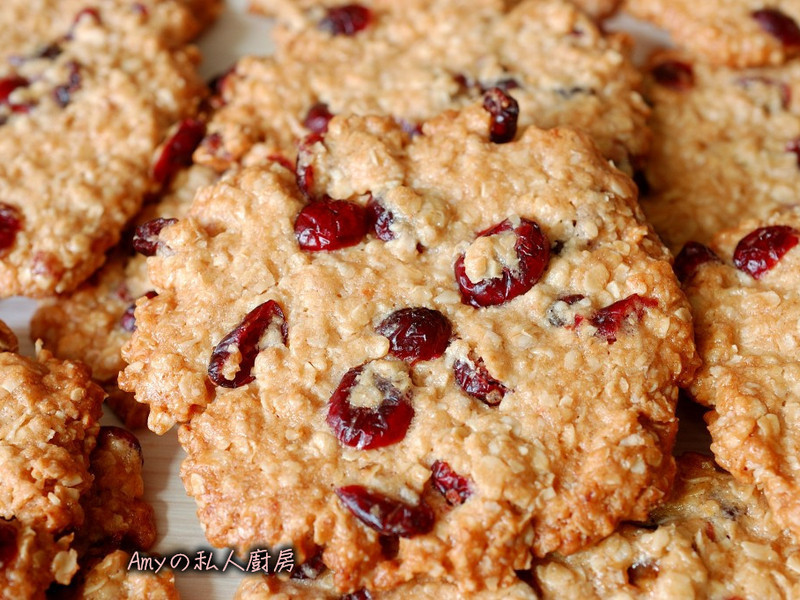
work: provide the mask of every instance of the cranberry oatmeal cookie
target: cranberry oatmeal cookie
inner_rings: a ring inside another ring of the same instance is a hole
[[[584,135],[569,130],[528,128],[515,138],[509,97],[497,88],[481,104],[434,119],[412,138],[389,117],[334,117],[325,136],[313,136],[302,145],[296,175],[279,165],[251,168],[199,193],[187,218],[161,231],[159,251],[147,263],[159,295],[136,305],[137,330],[122,354],[129,364],[119,383],[151,407],[149,426],[159,434],[182,422],[179,437],[188,454],[181,473],[211,544],[237,546],[293,544],[301,559],[324,547],[323,560],[335,572],[337,589],[388,588],[421,575],[456,582],[465,589],[497,587],[530,561],[529,550],[572,552],[611,532],[621,518],[643,518],[672,482],[677,385],[689,379],[696,363],[688,307],[671,270],[667,252],[640,216],[632,181],[608,165]]]
[[[800,402],[800,338],[797,327],[797,315],[800,308],[797,280],[800,264],[800,248],[795,248],[800,238],[800,209],[796,207],[773,213],[765,220],[749,220],[716,236],[708,248],[698,244],[688,244],[676,262],[693,307],[698,347],[704,362],[690,390],[697,400],[713,409],[706,417],[713,440],[712,449],[719,463],[742,481],[755,484],[762,490],[778,522],[800,538],[800,425],[797,407]]]
[[[731,227],[745,217],[763,218],[778,206],[796,203],[800,193],[800,59],[777,68],[735,70],[690,60],[684,53],[666,52],[652,57],[646,94],[653,107],[650,123],[653,133],[651,157],[645,171],[648,190],[642,202],[642,208],[666,244],[676,253],[689,240],[707,243],[718,231]]]
[[[180,596],[174,582],[174,576],[171,571],[162,570],[157,573],[131,571],[127,568],[132,556],[123,550],[117,550],[112,552],[91,568],[84,581],[76,591],[75,599],[86,600],[179,600]]]
[[[114,28],[113,10],[87,9],[73,16],[73,25],[51,44],[19,47],[0,67],[0,275],[4,297],[16,294],[39,296],[68,291],[86,279],[104,260],[104,252],[116,242],[125,223],[140,209],[144,195],[155,187],[150,164],[173,123],[193,113],[205,88],[194,70],[199,57],[194,49],[171,49],[147,25]]]
[[[520,107],[520,127],[532,123],[545,128],[567,125],[585,130],[595,139],[604,155],[626,171],[647,151],[649,135],[646,125],[648,110],[638,92],[641,77],[629,61],[629,38],[603,34],[596,24],[569,3],[559,0],[527,0],[507,9],[500,0],[482,0],[474,4],[437,0],[412,5],[376,2],[359,7],[362,15],[357,27],[328,18],[298,31],[276,26],[276,57],[242,59],[220,83],[220,109],[209,123],[209,133],[195,155],[198,162],[223,170],[238,161],[255,162],[266,156],[283,155],[293,161],[298,139],[311,132],[323,132],[333,113],[392,115],[411,132],[417,132],[419,123],[449,109],[469,105],[494,86],[512,92]]]
[[[717,65],[726,65],[737,68],[771,65],[779,65],[800,54],[800,0],[704,0],[700,3],[689,0],[626,0],[623,10],[638,18],[650,21],[666,29],[678,44],[685,47],[699,58]]]

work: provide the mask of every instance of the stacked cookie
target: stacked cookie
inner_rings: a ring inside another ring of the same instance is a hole
[[[613,3],[554,0],[254,2],[253,9],[276,17],[274,57],[244,57],[216,82],[208,99],[194,73],[195,53],[185,42],[216,13],[213,3],[165,1],[131,6],[111,1],[78,13],[54,44],[19,55],[0,85],[0,116],[15,148],[30,137],[32,157],[72,127],[94,127],[86,144],[55,145],[47,161],[16,158],[29,177],[0,176],[8,203],[0,205],[2,258],[10,293],[63,294],[42,302],[31,331],[59,356],[86,361],[125,423],[163,433],[176,425],[186,457],[181,474],[210,543],[237,549],[293,547],[298,565],[289,578],[253,577],[239,589],[241,598],[429,598],[792,597],[799,594],[796,483],[796,329],[792,280],[799,224],[792,203],[800,135],[794,120],[792,18],[778,9],[735,9],[757,25],[720,67],[679,50],[654,56],[643,80],[629,58],[630,39],[605,32],[582,9],[601,16]],[[56,528],[33,529],[82,559],[82,574],[56,572],[49,553],[39,593],[54,579],[79,596],[173,594],[169,579],[124,577],[124,554],[95,551],[101,540],[151,532],[111,490],[139,497],[109,474],[136,472],[106,456],[78,494],[83,511],[119,511],[122,529],[55,539]],[[673,459],[679,386],[709,406],[713,449],[726,474],[702,456]],[[630,12],[671,24],[684,8],[630,0]],[[95,272],[127,223],[131,231]],[[81,44],[110,49],[98,59]],[[741,215],[750,220],[716,236]],[[640,207],[634,173],[646,193]],[[756,60],[772,65],[738,71]]]

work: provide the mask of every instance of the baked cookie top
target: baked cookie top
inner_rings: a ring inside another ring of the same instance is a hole
[[[589,132],[605,156],[627,171],[647,150],[649,135],[646,125],[648,110],[639,94],[640,76],[628,59],[630,42],[626,36],[604,35],[592,20],[566,1],[556,0],[528,0],[508,8],[499,0],[462,3],[447,0],[420,3],[375,2],[364,8],[359,28],[344,27],[324,16],[298,31],[281,25],[275,27],[276,53],[274,58],[242,58],[220,84],[219,103],[224,104],[209,123],[209,134],[195,155],[198,162],[223,170],[256,150],[249,163],[280,153],[293,161],[297,140],[311,132],[323,130],[332,113],[392,115],[410,131],[416,131],[420,122],[446,110],[470,104],[495,85],[513,94],[520,106],[520,126],[532,124],[545,128],[568,125]]]
[[[648,189],[641,206],[666,244],[675,253],[689,240],[706,243],[719,231],[732,226],[744,217],[763,218],[778,206],[796,203],[800,191],[800,60],[794,60],[781,67],[744,70],[713,67],[676,52],[665,52],[652,57],[645,93],[654,108],[650,122],[653,133],[651,156],[645,170]]]
[[[116,550],[108,555],[91,569],[87,576],[85,581],[78,590],[78,597],[84,600],[137,600],[145,598],[149,600],[179,600],[180,596],[175,585],[173,572],[164,569],[158,573],[131,571],[127,568],[131,558],[130,554],[122,550]]]
[[[0,28],[5,33],[0,40],[0,57],[23,56],[46,50],[69,32],[75,23],[76,16],[83,11],[96,11],[102,14],[105,21],[115,29],[137,28],[142,26],[159,35],[164,43],[172,47],[178,47],[193,39],[218,16],[223,6],[223,0],[96,0],[89,2],[85,0],[5,0],[0,11]]]
[[[119,384],[151,407],[149,426],[159,434],[181,422],[180,439],[188,454],[181,473],[212,545],[293,544],[303,556],[322,546],[339,588],[389,587],[424,573],[433,578],[458,580],[466,588],[494,585],[529,561],[529,550],[571,552],[610,532],[621,518],[642,518],[670,485],[677,385],[689,381],[695,360],[688,306],[673,276],[666,252],[640,214],[632,181],[609,165],[584,135],[569,130],[528,128],[509,143],[492,143],[500,115],[491,101],[431,120],[412,138],[389,117],[334,117],[326,134],[304,141],[296,174],[281,166],[251,168],[198,193],[188,217],[160,231],[160,249],[147,263],[158,295],[136,305],[136,332],[122,353],[128,364]],[[364,525],[357,516],[363,503],[382,506],[399,521],[392,526]],[[401,536],[397,558],[383,561],[378,531]],[[432,467],[442,488],[432,489]]]
[[[735,598],[755,598],[776,599],[797,597],[800,592],[800,547],[775,523],[765,500],[752,486],[738,482],[727,473],[718,470],[710,457],[688,454],[679,459],[675,486],[667,502],[655,509],[646,523],[623,525],[618,531],[595,546],[566,558],[554,555],[534,568],[534,578],[545,599],[570,598],[594,599],[611,598],[706,598],[712,600]]]
[[[797,314],[800,309],[797,281],[800,264],[800,249],[795,247],[800,236],[800,211],[796,207],[774,213],[764,220],[748,220],[716,236],[710,244],[712,252],[694,244],[683,252],[678,263],[685,280],[685,290],[692,303],[698,348],[704,362],[690,390],[697,400],[714,408],[706,417],[713,440],[712,449],[719,463],[744,482],[756,484],[763,491],[778,522],[800,536],[800,466],[797,459],[800,448],[800,423],[796,408],[800,394],[800,334],[797,327]]]
[[[675,41],[703,60],[719,65],[726,65],[736,68],[771,65],[779,65],[800,54],[800,2],[796,0],[776,0],[768,2],[761,0],[705,0],[699,3],[688,0],[627,0],[624,5],[625,11],[638,18],[650,21],[667,30]]]
[[[171,125],[193,112],[205,88],[194,71],[198,57],[194,49],[172,50],[144,25],[116,29],[107,11],[91,9],[79,13],[70,29],[43,50],[16,56],[0,65],[0,263],[0,280],[4,297],[16,294],[39,296],[68,291],[83,281],[104,261],[104,252],[117,241],[124,224],[139,210],[144,194],[159,186],[151,174],[151,164]]]

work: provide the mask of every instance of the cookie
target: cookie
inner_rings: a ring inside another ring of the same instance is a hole
[[[796,249],[800,228],[800,210],[795,208],[774,212],[765,220],[748,220],[716,236],[708,248],[694,244],[682,252],[676,264],[685,280],[685,290],[692,303],[698,347],[704,363],[690,389],[696,400],[714,409],[706,416],[713,442],[711,447],[718,462],[738,479],[755,485],[762,490],[777,521],[800,538],[800,470],[796,463],[797,448],[800,443],[800,428],[795,407],[800,391],[799,380],[800,338],[797,331],[796,314],[800,307],[796,282],[800,256],[800,249]]]
[[[129,571],[127,567],[131,559],[130,554],[122,550],[118,550],[109,554],[100,562],[95,565],[88,574],[85,581],[78,591],[77,598],[84,600],[136,600],[144,598],[151,600],[178,600],[180,597],[174,582],[174,576],[169,570],[162,570],[158,573]]]
[[[154,291],[148,277],[144,255],[135,251],[127,244],[115,252],[101,269],[72,293],[41,301],[31,321],[31,338],[43,340],[45,346],[57,356],[65,359],[80,360],[91,368],[94,379],[102,384],[108,395],[106,402],[129,428],[143,427],[146,423],[148,411],[146,406],[136,402],[131,395],[119,390],[116,383],[118,373],[126,366],[120,355],[121,346],[128,340],[135,325],[133,311],[136,299]],[[160,202],[147,206],[137,218],[139,225],[153,220],[180,218],[185,214],[197,189],[216,180],[216,173],[204,167],[196,166],[177,172],[170,191]],[[158,224],[169,221],[153,221]]]
[[[638,18],[650,21],[668,31],[677,44],[689,50],[695,56],[710,63],[740,68],[782,64],[800,53],[800,3],[796,0],[779,0],[767,3],[759,0],[717,0],[698,2],[687,0],[628,0],[624,5],[625,11]]]
[[[179,49],[170,48],[144,24],[115,29],[112,11],[101,8],[80,12],[73,25],[43,51],[20,48],[22,54],[4,62],[0,70],[0,277],[4,296],[19,294],[37,297],[70,291],[90,275],[104,261],[104,252],[116,243],[126,222],[138,212],[145,194],[160,188],[161,183],[150,170],[159,164],[157,150],[166,137],[171,125],[194,112],[205,88],[195,72],[198,55],[193,48]]]
[[[735,70],[691,60],[682,53],[667,52],[654,56],[650,66],[646,94],[653,107],[650,125],[653,130],[653,143],[650,159],[645,170],[647,192],[642,202],[643,209],[666,244],[676,253],[689,240],[706,243],[720,230],[732,227],[743,218],[763,218],[777,207],[795,203],[800,193],[800,82],[800,59],[780,67],[745,70]]]
[[[498,0],[464,3],[436,0],[423,6],[376,2],[365,8],[357,29],[348,35],[351,25],[309,26],[297,30],[279,25],[275,27],[276,49],[275,58],[243,58],[220,83],[219,108],[209,125],[209,133],[195,155],[196,161],[222,170],[239,161],[251,163],[279,154],[293,162],[298,139],[311,132],[322,132],[332,114],[377,114],[393,116],[411,132],[417,132],[419,123],[449,109],[462,107],[480,98],[486,90],[496,86],[510,92],[520,105],[520,127],[532,123],[545,128],[566,125],[583,129],[592,136],[605,156],[629,172],[647,150],[649,136],[646,124],[648,110],[639,94],[640,76],[629,60],[630,41],[623,35],[604,35],[592,20],[568,3],[556,0],[518,2],[510,9]]]
[[[122,354],[128,363],[119,385],[150,406],[149,427],[160,434],[180,422],[179,438],[188,454],[181,473],[212,545],[240,547],[294,545],[301,559],[322,547],[339,589],[388,588],[421,575],[456,582],[464,589],[498,586],[529,562],[529,550],[571,552],[611,532],[621,518],[642,518],[671,485],[677,383],[687,383],[696,363],[688,307],[669,266],[668,254],[638,212],[634,183],[607,163],[583,133],[528,128],[509,141],[505,93],[494,91],[485,102],[428,122],[413,138],[389,117],[334,117],[325,136],[314,136],[302,145],[296,175],[281,165],[253,167],[198,193],[187,218],[163,230],[148,268],[159,295],[136,304],[136,332]],[[396,558],[382,559],[381,536],[401,537]],[[371,504],[380,516],[368,523]]]
[[[652,511],[648,522],[622,525],[621,529],[594,547],[568,557],[553,556],[534,568],[534,579],[544,599],[570,598],[593,599],[611,598],[765,598],[776,599],[797,597],[800,592],[800,548],[774,521],[764,498],[751,486],[737,482],[729,474],[717,469],[711,457],[688,453],[679,459],[675,487],[666,503]]]

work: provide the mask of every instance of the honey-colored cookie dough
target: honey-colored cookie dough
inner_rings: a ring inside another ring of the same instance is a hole
[[[249,548],[256,544],[295,546],[300,561],[321,546],[340,590],[389,588],[422,575],[453,582],[465,590],[500,587],[529,563],[531,546],[539,556],[554,550],[570,553],[610,533],[621,519],[641,519],[668,491],[675,466],[670,453],[677,424],[674,414],[678,383],[687,384],[696,364],[688,306],[671,271],[668,254],[640,214],[632,181],[611,167],[584,135],[569,130],[524,128],[510,144],[489,142],[490,114],[479,104],[425,123],[422,134],[411,138],[391,118],[334,118],[324,139],[304,143],[296,175],[281,165],[250,168],[199,193],[187,217],[161,231],[159,252],[147,262],[158,296],[136,305],[137,331],[122,353],[128,364],[119,385],[150,406],[149,427],[160,434],[180,422],[179,438],[188,454],[181,473],[211,544]],[[355,484],[414,506],[408,520],[403,518],[397,558],[384,560],[379,535],[356,519],[334,491]],[[412,365],[399,359],[377,327],[401,308],[439,313],[435,349],[412,342],[410,352],[431,352]],[[462,301],[453,269],[461,257],[469,281],[507,282],[517,297],[483,309]],[[328,197],[348,202],[333,205],[345,216],[334,239],[355,245],[318,252],[301,250],[326,241],[303,224],[332,202]],[[471,483],[472,494],[452,510],[431,484],[431,468],[437,460]],[[382,432],[369,427],[383,392],[402,404]],[[382,207],[374,233],[350,238],[365,204]],[[346,406],[367,409],[366,425],[347,427]],[[256,306],[259,326],[248,333],[236,328]],[[353,384],[336,402],[328,401],[343,379]],[[486,230],[508,219],[508,229],[490,235]],[[391,437],[383,447],[370,445],[384,434]],[[526,250],[506,243],[516,234]],[[426,504],[436,505],[432,522]]]
[[[666,52],[653,57],[650,66],[646,94],[653,107],[650,125],[653,130],[653,143],[650,159],[645,170],[649,190],[642,202],[642,208],[666,244],[676,254],[689,239],[706,244],[720,230],[732,227],[744,217],[763,218],[777,207],[796,203],[800,193],[800,59],[780,67],[744,70],[710,66],[677,52]]]
[[[174,575],[169,570],[163,570],[158,573],[131,571],[127,568],[131,558],[130,554],[121,550],[116,550],[108,555],[91,569],[79,591],[79,597],[83,600],[178,600],[180,596],[174,582]]]

